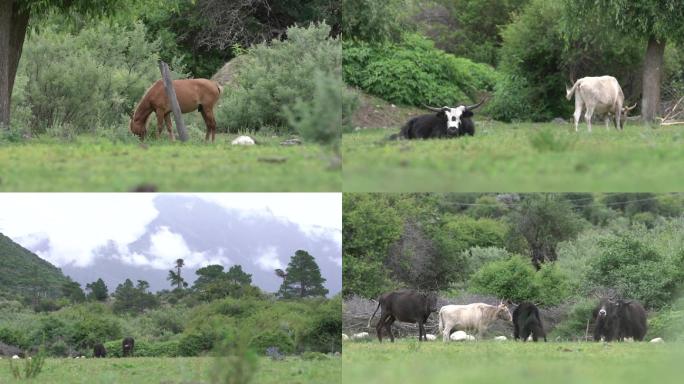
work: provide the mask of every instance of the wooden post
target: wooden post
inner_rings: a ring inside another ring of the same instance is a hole
[[[170,101],[179,138],[183,143],[188,140],[187,130],[183,121],[181,112],[176,95],[175,90],[173,87],[168,66],[164,61],[160,61],[159,66],[165,88],[166,94]]]

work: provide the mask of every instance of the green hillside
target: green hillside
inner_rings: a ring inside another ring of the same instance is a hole
[[[0,297],[14,298],[18,296],[29,297],[39,296],[44,297],[56,297],[61,295],[61,287],[63,283],[68,281],[59,268],[57,268],[15,242],[0,232]]]

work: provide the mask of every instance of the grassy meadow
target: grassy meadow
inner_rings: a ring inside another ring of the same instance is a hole
[[[346,342],[343,348],[343,383],[390,383],[395,382],[448,383],[452,382],[467,383],[506,383],[510,384],[557,383],[583,383],[621,384],[655,382],[662,383],[681,383],[682,344],[620,343],[588,343],[564,342],[534,343],[483,341],[464,343],[425,342],[420,344],[414,339],[402,339],[393,344],[373,342],[362,343]]]
[[[166,137],[141,144],[133,138],[119,141],[82,135],[69,142],[43,137],[16,143],[0,143],[0,191],[129,191],[142,184],[152,184],[159,192],[172,191],[338,191],[342,188],[340,170],[331,168],[331,150],[313,143],[291,146],[279,145],[286,137],[273,137],[267,134],[253,135],[259,145],[251,146],[234,146],[229,143],[238,135],[218,134],[215,143],[206,143],[201,139],[192,139],[185,143],[168,141]]]
[[[144,384],[149,383],[159,384],[184,383],[209,383],[214,365],[214,357],[190,357],[162,358],[140,357],[141,358],[91,359],[47,359],[40,374],[30,382],[35,383],[73,384],[130,383]],[[269,358],[261,358],[258,363],[257,370],[252,382],[267,384],[302,383],[327,383],[338,382],[341,374],[341,364],[339,358],[332,358],[324,360],[305,360],[289,357],[280,361],[273,361]],[[0,383],[27,382],[24,380],[16,380],[11,375],[8,361],[4,359],[0,365]],[[19,367],[23,369],[23,361],[19,361]]]
[[[468,192],[477,191],[619,191],[641,191],[662,192],[684,189],[684,181],[681,177],[681,170],[684,165],[684,132],[680,126],[651,128],[629,121],[622,133],[612,129],[607,131],[602,123],[593,125],[593,133],[588,133],[584,122],[579,132],[575,132],[571,124],[541,123],[517,123],[509,124],[475,118],[476,136],[455,139],[386,141],[389,135],[399,131],[398,126],[391,129],[374,128],[362,129],[343,135],[343,183],[345,191],[396,191]]]

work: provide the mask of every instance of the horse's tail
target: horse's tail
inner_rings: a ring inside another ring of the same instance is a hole
[[[374,311],[372,315],[369,319],[367,327],[370,329],[370,325],[372,320],[377,312],[381,304],[380,301],[379,301],[375,311]]]

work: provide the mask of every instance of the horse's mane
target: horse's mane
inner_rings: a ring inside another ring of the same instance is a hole
[[[135,110],[134,108],[133,118],[137,114],[138,110],[143,102],[147,99],[151,90],[160,80],[156,80],[158,81],[153,82],[146,90],[145,92],[136,105]],[[151,112],[148,116],[148,120],[151,114]]]

